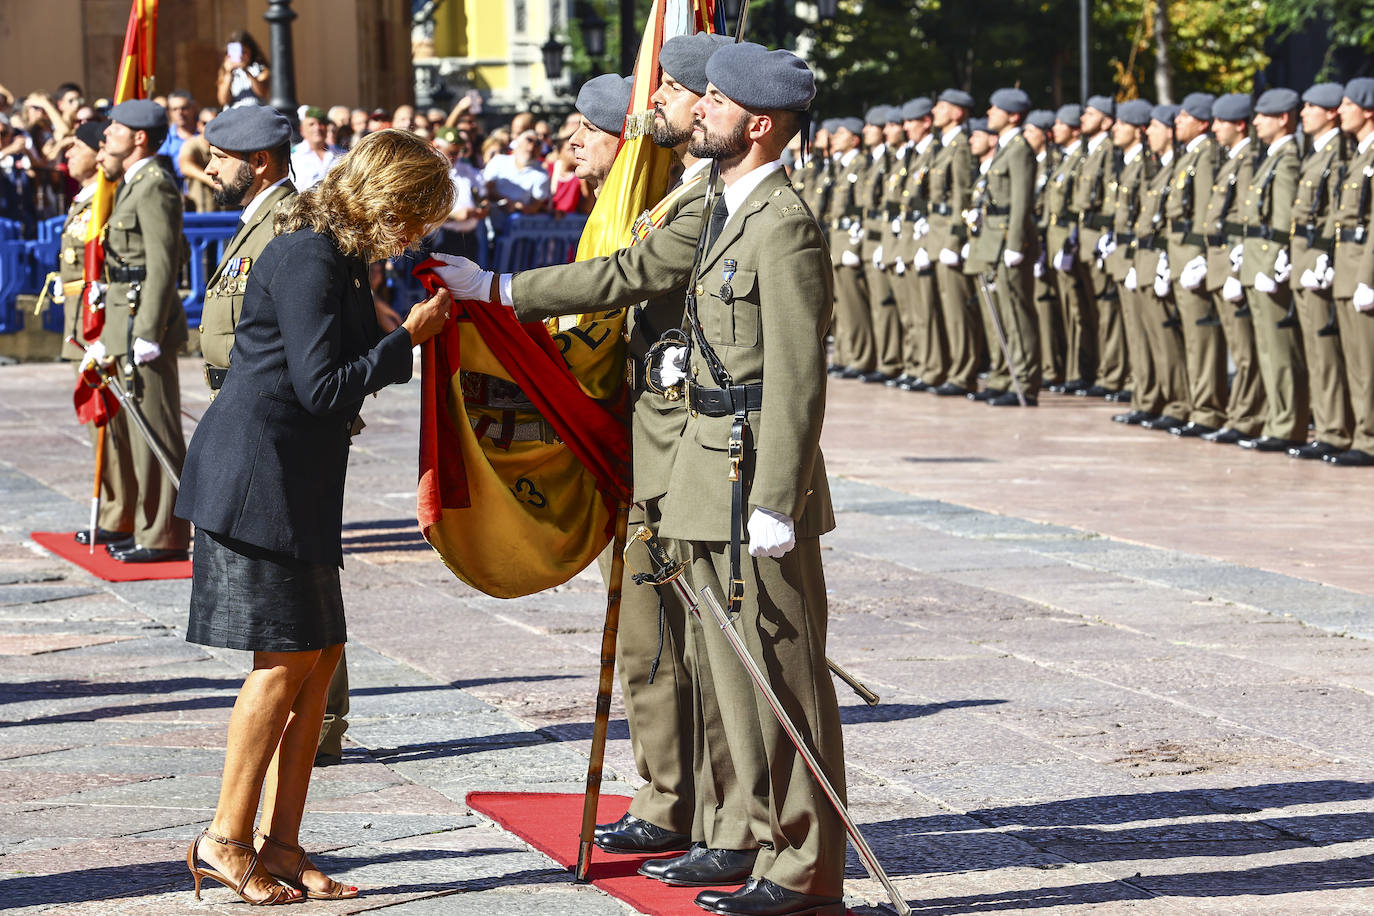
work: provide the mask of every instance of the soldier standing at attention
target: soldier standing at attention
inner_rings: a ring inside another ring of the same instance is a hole
[[[928,245],[937,252],[934,268],[944,329],[948,360],[946,380],[934,390],[940,396],[965,396],[976,389],[982,326],[971,280],[961,269],[963,248],[968,238],[962,215],[970,205],[975,168],[968,135],[962,128],[974,103],[972,96],[960,89],[948,89],[940,94],[932,111],[932,122],[939,144],[928,174],[930,231]]]
[[[1245,192],[1240,216],[1245,227],[1240,281],[1247,290],[1266,405],[1266,416],[1260,437],[1240,440],[1240,447],[1261,451],[1286,452],[1305,443],[1310,415],[1307,375],[1297,316],[1289,283],[1292,267],[1288,250],[1293,223],[1292,212],[1297,190],[1300,156],[1295,138],[1299,96],[1290,89],[1270,89],[1257,98],[1253,120],[1258,141],[1266,147]]]
[[[175,178],[161,166],[155,155],[169,129],[165,109],[149,100],[129,100],[111,109],[100,164],[108,179],[118,182],[105,234],[106,320],[100,342],[141,407],[151,429],[178,473],[185,455],[176,354],[188,337],[186,316],[176,288],[185,243],[182,237],[182,199]],[[133,541],[122,547],[112,543],[107,549],[117,561],[133,563],[188,559],[190,523],[173,515],[176,491],[142,434],[125,435],[118,460],[132,467]]]
[[[1252,113],[1249,95],[1231,94],[1218,98],[1213,106],[1213,131],[1224,154],[1214,178],[1203,226],[1207,242],[1206,281],[1235,369],[1226,410],[1225,426],[1201,438],[1227,445],[1260,435],[1265,415],[1263,383],[1259,374],[1253,324],[1239,275],[1244,228],[1239,219],[1244,193],[1253,174],[1255,153],[1246,130]]]
[[[987,172],[997,151],[997,134],[989,128],[986,118],[971,118],[968,123],[970,153],[976,166],[977,172],[969,197],[969,207],[961,215],[968,240],[960,251],[963,272],[968,279],[975,297],[973,301],[978,363],[986,365],[985,386],[982,390],[967,394],[969,400],[986,401],[1004,394],[1006,389],[993,386],[993,380],[1007,381],[1006,363],[991,316],[986,310],[997,306],[981,288],[986,284],[988,293],[994,293],[998,252],[991,246],[974,247],[983,224],[987,202]]]
[[[901,225],[898,262],[894,266],[894,287],[903,316],[903,355],[906,380],[899,379],[898,387],[908,391],[935,390],[946,381],[948,370],[948,356],[934,264],[939,251],[931,247],[929,183],[930,170],[940,147],[932,126],[932,101],[917,97],[902,106],[903,126],[910,147],[910,159],[901,193],[900,215]]]
[[[884,240],[890,237],[890,221],[886,219],[883,207],[887,178],[895,167],[895,150],[889,141],[890,137],[902,142],[900,124],[892,122],[891,106],[881,105],[868,110],[862,136],[868,152],[868,164],[856,188],[857,201],[861,212],[862,242],[860,251],[868,296],[869,322],[873,334],[874,368],[859,377],[869,383],[885,382],[899,375],[901,363],[901,329],[889,273],[884,270]]]
[[[883,381],[886,386],[897,388],[911,385],[920,379],[907,373],[907,355],[918,330],[911,324],[912,314],[902,306],[905,293],[898,290],[905,285],[905,259],[902,276],[896,273],[899,252],[904,252],[910,236],[910,224],[902,219],[906,183],[915,157],[914,146],[907,138],[901,106],[886,106],[886,121],[883,127],[884,143],[888,149],[889,165],[882,186],[880,216],[873,221],[880,227],[881,239],[870,261],[882,274],[889,287],[890,310],[896,317],[897,365],[894,373]]]
[[[1086,148],[1075,182],[1069,208],[1076,214],[1079,237],[1079,256],[1088,307],[1095,312],[1098,357],[1094,385],[1074,392],[1080,396],[1116,399],[1124,389],[1127,376],[1126,347],[1119,302],[1106,271],[1102,253],[1097,247],[1110,227],[1110,214],[1105,212],[1111,188],[1120,170],[1120,158],[1109,137],[1115,113],[1115,102],[1108,96],[1093,96],[1087,100],[1081,119],[1081,134]]]
[[[1054,389],[1063,393],[1075,393],[1090,387],[1096,372],[1096,313],[1080,247],[1076,213],[1072,209],[1071,201],[1086,152],[1080,129],[1083,108],[1076,104],[1067,104],[1057,110],[1051,135],[1061,151],[1061,158],[1052,171],[1044,196],[1046,235],[1049,265],[1055,272],[1054,288],[1057,293],[1057,306],[1064,331],[1064,384]]]
[[[1055,120],[1055,113],[1047,110],[1033,110],[1027,116],[1024,134],[1035,155],[1036,165],[1034,200],[1035,226],[1039,253],[1034,264],[1034,303],[1037,314],[1040,343],[1041,387],[1062,386],[1064,349],[1063,330],[1058,307],[1054,271],[1048,267],[1048,248],[1046,242],[1047,214],[1045,206],[1045,192],[1060,155],[1058,148],[1051,143],[1050,138]]]
[[[1346,85],[1339,111],[1341,128],[1356,144],[1333,213],[1335,244],[1333,291],[1345,358],[1353,416],[1352,447],[1346,451],[1325,456],[1324,461],[1340,466],[1374,466],[1374,243],[1370,243],[1374,219],[1371,209],[1371,198],[1374,194],[1374,78],[1355,78]]]
[[[1335,82],[1313,85],[1302,95],[1301,121],[1309,150],[1302,162],[1292,216],[1293,230],[1290,252],[1292,267],[1290,282],[1294,293],[1306,364],[1314,431],[1313,441],[1288,451],[1291,458],[1318,459],[1350,449],[1352,422],[1344,359],[1331,290],[1334,243],[1330,221],[1347,160],[1338,111],[1344,88]]]
[[[860,147],[864,121],[856,117],[840,118],[831,133],[835,176],[827,210],[821,215],[822,223],[830,232],[830,253],[835,276],[834,362],[830,368],[831,373],[848,379],[858,378],[874,370],[875,361],[873,329],[869,312],[869,299],[861,255],[863,230],[857,186],[870,162]]]
[[[806,162],[792,173],[792,184],[818,220],[822,219],[833,182],[833,160],[830,154],[830,129],[834,124],[833,120],[826,120],[816,129]]]

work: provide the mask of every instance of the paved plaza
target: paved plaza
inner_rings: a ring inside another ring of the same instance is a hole
[[[824,444],[839,526],[823,539],[831,613],[829,654],[883,696],[869,709],[840,684],[852,813],[917,914],[1374,914],[1374,562],[1374,474],[1170,437],[1108,422],[1118,406],[1047,394],[1036,410],[1005,410],[852,382],[832,382]],[[469,790],[581,791],[590,733],[605,594],[595,567],[562,587],[521,600],[492,600],[455,580],[414,526],[418,381],[368,399],[352,456],[344,530],[352,708],[343,764],[316,771],[302,838],[325,871],[365,890],[356,901],[302,904],[315,913],[616,915],[632,912],[464,806]],[[193,900],[185,847],[213,813],[228,714],[250,656],[184,642],[189,581],[105,584],[31,544],[31,530],[74,530],[86,521],[93,451],[72,413],[69,365],[0,366],[0,910],[17,914],[214,914],[246,911],[227,889],[207,882],[201,903]],[[630,795],[637,783],[619,702],[612,717],[605,792]],[[877,914],[886,897],[850,852],[848,895],[857,914]],[[181,361],[185,408],[194,418],[207,407],[197,361]]]

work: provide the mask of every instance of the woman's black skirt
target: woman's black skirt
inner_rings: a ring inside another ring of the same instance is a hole
[[[338,566],[310,563],[203,530],[197,530],[194,547],[192,585],[187,641],[198,644],[244,650],[275,652],[318,650],[347,641]]]

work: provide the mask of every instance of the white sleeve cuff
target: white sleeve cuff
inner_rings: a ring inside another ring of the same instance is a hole
[[[504,306],[513,308],[512,285],[513,273],[504,273],[499,275],[498,282],[498,290],[500,303]]]

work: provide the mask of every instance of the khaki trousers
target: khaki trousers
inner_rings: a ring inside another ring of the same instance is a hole
[[[864,268],[869,299],[870,319],[873,335],[876,370],[890,377],[898,376],[902,367],[902,329],[892,283],[893,275],[867,261]]]
[[[924,273],[918,273],[909,267],[903,275],[893,275],[892,281],[902,327],[902,372],[931,385],[939,385],[946,380],[946,351],[935,275],[933,266]]]
[[[1307,442],[1308,424],[1311,416],[1307,374],[1300,329],[1296,326],[1281,329],[1277,323],[1286,318],[1293,294],[1288,285],[1281,285],[1272,294],[1253,289],[1247,290],[1251,309],[1259,371],[1265,396],[1266,416],[1262,430],[1264,435],[1300,443]]]
[[[1164,322],[1172,316],[1169,303],[1159,299],[1151,289],[1138,292],[1140,322],[1144,334],[1146,351],[1140,358],[1149,362],[1155,382],[1154,390],[1156,394],[1138,409],[1187,421],[1191,414],[1184,342],[1180,327],[1166,327]],[[1136,357],[1132,355],[1133,373],[1138,363]]]
[[[129,419],[125,410],[121,407],[108,422],[104,432],[105,442],[101,476],[100,502],[97,523],[100,528],[114,532],[131,532],[133,528],[133,496],[137,490],[131,463]],[[88,422],[87,427],[93,448],[93,458],[103,431],[94,424]],[[73,362],[77,378],[81,377],[80,362]]]
[[[1259,370],[1253,322],[1251,316],[1235,314],[1246,304],[1226,301],[1217,290],[1213,295],[1228,350],[1235,370],[1227,403],[1225,425],[1247,437],[1259,436],[1265,421],[1265,392]]]
[[[1211,295],[1201,286],[1191,291],[1175,283],[1173,292],[1180,316],[1191,410],[1188,419],[1194,423],[1213,428],[1221,428],[1225,423],[1225,394],[1227,390],[1225,344],[1220,325],[1196,323],[1212,315]],[[1177,263],[1171,251],[1170,263]]]
[[[1308,387],[1316,440],[1344,450],[1350,448],[1352,420],[1343,350],[1339,333],[1319,335],[1334,316],[1331,309],[1332,301],[1330,294],[1304,289],[1295,293],[1308,378]]]
[[[177,490],[163,471],[146,439],[129,421],[129,458],[135,485],[131,506],[134,537],[138,546],[154,549],[188,549],[190,542],[190,523],[173,515]],[[155,359],[137,367],[141,393],[138,404],[153,434],[163,447],[174,468],[180,473],[186,450],[180,415],[181,403],[175,348],[169,348]],[[126,356],[115,360],[122,379]]]
[[[974,294],[971,278],[965,275],[959,267],[952,267],[938,261],[933,265],[947,350],[947,382],[973,391],[976,387],[982,329],[977,310],[982,308]]]
[[[1336,304],[1342,349],[1345,357],[1348,387],[1353,415],[1353,432],[1351,448],[1374,455],[1374,312],[1360,312],[1354,309],[1351,299],[1337,299]]]
[[[840,265],[834,268],[836,307],[834,321],[834,335],[837,364],[864,372],[871,371],[876,363],[872,322],[867,283],[862,267],[848,267]]]
[[[1047,267],[1042,276],[1035,279],[1034,288],[1034,302],[1037,315],[1041,353],[1040,358],[1042,376],[1047,382],[1058,383],[1066,380],[1064,367],[1066,348],[1063,318],[1057,290],[1057,272]]]
[[[760,847],[753,874],[795,891],[826,896],[842,895],[846,844],[844,827],[708,610],[703,608],[704,623],[691,621],[697,664],[710,670],[710,691],[699,681],[702,706],[719,708],[724,736],[707,736],[708,744],[724,738],[737,781],[751,789],[751,845]],[[744,598],[735,628],[840,796],[845,797],[843,738],[837,700],[825,660],[827,611],[819,538],[800,538],[795,547],[780,559],[743,557]],[[721,584],[729,580],[728,542],[692,542],[679,544],[690,561],[691,587],[698,592],[708,585],[719,599],[725,594]]]
[[[1095,384],[1112,391],[1124,390],[1129,372],[1126,335],[1121,302],[1115,286],[1110,277],[1103,269],[1098,269],[1095,257],[1088,267],[1096,317],[1098,359]]]
[[[1076,259],[1070,270],[1057,272],[1056,281],[1060,310],[1063,316],[1065,343],[1064,372],[1066,381],[1080,381],[1091,383],[1096,377],[1097,356],[1096,333],[1096,311],[1091,289],[1091,280],[1081,260]]]
[[[1119,307],[1127,351],[1127,361],[1130,373],[1131,409],[1154,413],[1158,412],[1144,405],[1156,403],[1161,400],[1159,381],[1152,361],[1147,354],[1148,346],[1144,329],[1145,310],[1148,305],[1147,298],[1154,299],[1153,289],[1127,290],[1124,285],[1118,284]]]
[[[1015,391],[1011,374],[1016,373],[1027,399],[1037,397],[1043,372],[1040,361],[1039,320],[1033,299],[1033,264],[1027,259],[1015,268],[1009,268],[1000,258],[996,269],[993,299],[1012,364],[1007,365],[995,327],[988,318],[989,347],[997,356],[987,380],[988,389]]]

